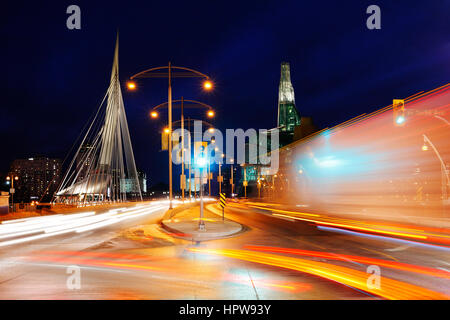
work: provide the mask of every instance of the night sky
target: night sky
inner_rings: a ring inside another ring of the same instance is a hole
[[[132,75],[147,68],[164,65],[170,60],[174,65],[193,68],[211,76],[216,86],[214,93],[203,93],[198,80],[175,79],[173,86],[174,100],[182,97],[205,102],[215,107],[218,116],[212,122],[223,131],[227,128],[271,128],[276,125],[278,89],[281,61],[290,62],[297,107],[302,116],[312,116],[318,128],[332,126],[365,112],[372,112],[391,103],[393,98],[406,97],[422,90],[430,90],[450,81],[450,0],[412,1],[241,1],[73,1],[10,2],[2,5],[0,24],[1,44],[0,57],[3,73],[1,80],[1,146],[0,173],[7,173],[12,159],[44,156],[64,158],[90,116],[97,108],[108,86],[117,29],[120,34],[120,76],[123,83]],[[161,78],[140,80],[138,92],[123,92],[137,166],[147,172],[151,184],[167,180],[167,152],[160,152],[160,131],[166,120],[165,114],[157,121],[150,119],[148,114],[151,107],[167,100],[167,82]],[[382,30],[366,29],[366,7],[374,3],[381,7]],[[66,7],[75,3],[81,7],[81,30],[67,30],[66,25]],[[191,115],[198,118],[204,114],[194,111]],[[180,118],[178,109],[173,119]]]

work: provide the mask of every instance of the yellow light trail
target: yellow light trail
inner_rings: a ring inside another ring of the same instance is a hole
[[[267,265],[298,271],[310,274],[350,286],[355,288],[387,299],[396,300],[428,300],[432,299],[439,300],[445,300],[450,299],[450,296],[414,285],[384,277],[380,278],[380,287],[369,286],[367,282],[369,275],[364,272],[336,265],[321,262],[257,252],[253,252],[245,250],[227,249],[213,249],[189,248],[188,251],[204,254],[211,254]]]

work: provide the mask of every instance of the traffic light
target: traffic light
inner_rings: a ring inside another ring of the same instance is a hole
[[[404,100],[400,99],[394,99],[393,102],[393,115],[394,125],[398,126],[402,126],[404,125],[406,120],[405,113],[405,104]]]
[[[161,134],[161,150],[168,150],[169,140],[169,131],[166,127]]]
[[[207,142],[200,141],[196,141],[194,145],[194,154],[195,164],[200,168],[205,168],[207,165]]]

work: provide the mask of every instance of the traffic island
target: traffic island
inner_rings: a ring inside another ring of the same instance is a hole
[[[200,222],[199,214],[200,206],[196,206],[180,212],[170,219],[162,220],[160,225],[173,236],[187,240],[194,241],[205,241],[219,239],[229,237],[243,231],[242,225],[233,221],[226,219],[222,220],[222,218],[206,210],[205,209],[203,221],[205,225],[205,230],[201,231],[199,227],[199,220]]]

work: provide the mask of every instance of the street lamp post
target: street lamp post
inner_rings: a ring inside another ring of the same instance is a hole
[[[442,200],[443,202],[447,201],[448,198],[447,193],[447,185],[450,185],[450,179],[447,173],[445,164],[441,156],[435,146],[428,137],[424,134],[423,135],[424,141],[424,145],[422,147],[422,151],[427,151],[428,149],[427,145],[425,143],[428,143],[431,147],[440,161],[441,169],[441,180]]]
[[[9,183],[10,180],[11,184],[10,192],[11,194],[12,212],[15,212],[14,203],[14,195],[15,191],[14,186],[14,180],[16,180],[16,182],[19,178],[17,175],[11,174],[11,176],[7,176],[6,179]]]
[[[171,64],[169,61],[168,68],[168,111],[169,141],[168,145],[169,161],[169,203],[170,201],[169,209],[172,209],[173,192],[172,179],[172,98],[171,77]]]
[[[173,209],[172,202],[173,198],[172,177],[172,78],[177,77],[181,77],[185,78],[190,77],[199,77],[205,79],[204,85],[203,86],[205,90],[212,90],[213,85],[208,76],[195,70],[183,67],[172,66],[170,61],[167,66],[158,67],[145,70],[130,77],[131,80],[142,78],[168,78],[168,116],[169,142],[168,146],[169,160],[169,209]],[[135,90],[137,85],[133,82],[129,82],[127,87],[131,90]],[[175,68],[178,72],[172,72]],[[163,70],[167,70],[167,72],[160,72]]]
[[[181,97],[181,123],[182,135],[181,140],[182,144],[181,148],[182,168],[181,181],[182,187],[181,185],[182,193],[182,199],[184,202],[185,198],[185,184],[186,178],[185,180],[184,160],[184,113],[184,99],[185,98]]]

